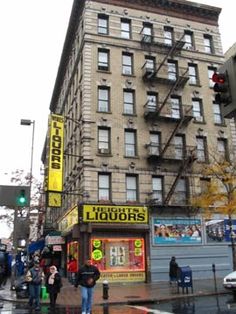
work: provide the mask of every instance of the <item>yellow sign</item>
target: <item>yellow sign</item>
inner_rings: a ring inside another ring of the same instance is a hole
[[[92,252],[92,256],[93,260],[97,261],[102,259],[103,258],[103,254],[101,250],[97,249]]]
[[[61,192],[63,188],[63,184],[62,180],[63,176],[62,170],[63,162],[63,144],[64,138],[63,140],[64,128],[64,118],[59,115],[51,114],[49,121],[50,136],[49,149],[49,161],[48,172],[49,170],[48,177],[48,190],[53,191]]]
[[[78,223],[78,208],[79,207],[75,206],[67,212],[58,223],[58,225],[59,231],[64,232],[70,231],[76,223],[77,225]]]
[[[125,206],[93,205],[83,205],[83,221],[86,222],[112,223],[130,223],[141,224],[148,223],[148,212],[147,207],[137,206]]]
[[[61,195],[60,193],[50,192],[48,192],[48,206],[51,207],[61,207],[62,204]]]
[[[136,241],[135,239],[135,247],[137,248],[141,248],[142,246],[142,240],[141,239],[137,239]]]
[[[144,282],[145,280],[145,272],[101,272],[101,276],[100,277],[99,282],[103,282],[103,280],[108,280],[108,282]]]

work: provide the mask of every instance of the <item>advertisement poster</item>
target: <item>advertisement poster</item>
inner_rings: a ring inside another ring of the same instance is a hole
[[[202,232],[201,219],[164,219],[166,218],[161,219],[153,218],[153,224],[154,228],[153,237],[154,244],[160,245],[185,244],[202,244]]]
[[[231,241],[230,235],[230,231],[229,220],[227,219],[221,219],[215,220],[217,219],[214,219],[210,220],[206,220],[205,224],[206,226],[207,243],[223,243]],[[232,220],[232,227],[234,239],[236,238],[236,220]]]

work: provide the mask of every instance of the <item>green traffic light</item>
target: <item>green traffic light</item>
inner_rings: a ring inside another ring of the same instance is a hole
[[[25,190],[21,190],[19,196],[17,198],[17,205],[20,206],[25,206],[27,202],[27,200],[25,194]]]

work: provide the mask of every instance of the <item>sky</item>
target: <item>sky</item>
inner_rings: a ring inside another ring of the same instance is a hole
[[[49,107],[62,51],[70,15],[72,6],[74,0],[0,0],[0,38],[1,42],[0,61],[0,106],[1,110],[0,121],[0,141],[1,145],[0,162],[0,185],[7,185],[12,172],[18,169],[22,169],[26,172],[30,172],[33,125],[25,126],[20,125],[20,119],[28,119],[34,122],[35,127],[33,151],[33,174],[38,180],[42,180],[41,168],[41,157],[47,129],[47,123],[49,112]],[[222,8],[219,23],[224,53],[236,40],[236,36],[232,36],[232,22],[234,18],[233,1],[227,0],[197,0],[197,2]],[[9,228],[2,228],[0,223],[0,238],[9,235]]]

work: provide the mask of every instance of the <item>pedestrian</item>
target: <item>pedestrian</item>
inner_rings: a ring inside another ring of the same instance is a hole
[[[29,269],[26,274],[26,282],[28,282],[29,286],[29,305],[32,309],[34,306],[36,311],[40,311],[40,298],[41,286],[44,279],[44,274],[39,265],[39,263],[40,262],[36,261],[34,262],[34,266]]]
[[[6,275],[6,269],[4,264],[0,264],[0,290],[1,290],[5,289],[1,286],[4,285],[4,283]]]
[[[75,284],[75,280],[76,274],[78,270],[77,265],[77,260],[71,255],[70,254],[69,259],[67,266],[68,274],[68,278],[69,280],[72,284],[73,285]]]
[[[92,265],[92,261],[88,258],[85,262],[85,264],[79,269],[75,284],[76,289],[80,284],[81,288],[82,306],[82,314],[91,314],[92,304],[93,299],[94,287],[96,285],[96,281],[100,278],[100,272],[96,266]]]
[[[178,264],[177,264],[175,256],[172,256],[170,261],[169,264],[169,279],[170,281],[169,282],[171,286],[172,282],[175,282],[176,284],[177,280]]]
[[[61,277],[58,271],[56,266],[52,265],[53,266],[50,266],[49,272],[46,277],[45,285],[48,293],[49,293],[50,303],[50,309],[53,310],[55,309],[56,302],[58,293],[59,293],[62,286],[62,282]]]

